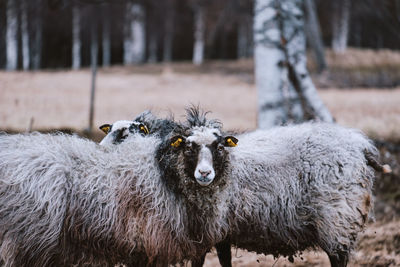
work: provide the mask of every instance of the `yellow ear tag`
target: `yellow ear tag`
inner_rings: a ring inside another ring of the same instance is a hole
[[[183,140],[181,139],[183,138],[178,138],[175,142],[171,143],[171,147],[172,146],[176,148],[179,147]]]
[[[146,126],[142,125],[140,126],[140,130],[144,132],[146,135],[149,134],[148,128]]]
[[[228,146],[233,147],[237,146],[237,144],[233,142],[231,138],[228,138],[226,141],[228,145]]]
[[[108,134],[110,130],[110,126],[104,126],[100,128],[105,134]]]

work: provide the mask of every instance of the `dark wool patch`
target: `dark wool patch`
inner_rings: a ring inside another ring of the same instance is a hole
[[[209,121],[206,117],[209,112],[209,111],[206,112],[201,110],[199,106],[193,106],[185,109],[187,114],[186,118],[188,126],[189,127],[199,127],[203,126],[220,129],[222,128],[222,123],[218,120],[214,119]]]

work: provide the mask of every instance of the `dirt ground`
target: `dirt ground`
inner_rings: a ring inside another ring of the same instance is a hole
[[[180,119],[184,112],[184,108],[190,104],[200,104],[205,110],[212,110],[211,116],[222,120],[226,129],[248,130],[256,128],[257,92],[251,78],[245,75],[231,75],[212,71],[207,73],[188,71],[182,65],[180,71],[174,71],[170,68],[158,68],[147,73],[139,72],[135,69],[115,68],[101,70],[98,75],[95,105],[95,126],[98,135],[97,126],[121,119],[131,119],[137,114],[146,109],[151,109],[161,115],[167,115],[171,112],[175,114],[175,119]],[[0,130],[8,130],[25,131],[33,119],[33,129],[69,128],[80,131],[88,126],[90,75],[89,70],[77,71],[33,72],[29,73],[19,72],[0,72]],[[322,98],[337,120],[339,124],[360,128],[373,138],[400,140],[400,87],[392,89],[358,89],[346,90],[331,88],[318,91]],[[400,266],[400,219],[392,216],[390,221],[371,223],[361,236],[359,248],[350,259],[350,266]],[[265,256],[232,249],[234,266],[329,266],[328,257],[322,252],[306,252],[296,258],[294,265],[284,258],[274,259],[270,256]],[[207,255],[205,267],[219,266],[215,251]]]

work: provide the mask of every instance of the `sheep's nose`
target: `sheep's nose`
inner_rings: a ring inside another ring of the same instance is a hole
[[[205,178],[206,177],[211,173],[211,170],[205,171],[200,171],[199,169],[199,174],[200,172],[201,176]]]

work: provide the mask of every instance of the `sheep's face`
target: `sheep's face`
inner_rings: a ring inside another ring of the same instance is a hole
[[[189,136],[185,137],[181,136],[176,136],[171,139],[171,146],[183,154],[185,169],[184,167],[185,176],[193,177],[198,184],[202,186],[208,186],[217,178],[221,176],[226,166],[227,156],[228,152],[225,147],[235,147],[238,141],[234,136],[222,137],[220,131],[214,128],[200,127],[195,127]]]
[[[139,133],[145,135],[149,134],[148,128],[142,123],[134,121],[121,120],[113,123],[114,124],[105,124],[99,127],[103,132],[107,134],[100,143],[100,145],[119,144],[123,142],[128,136],[132,134]]]

